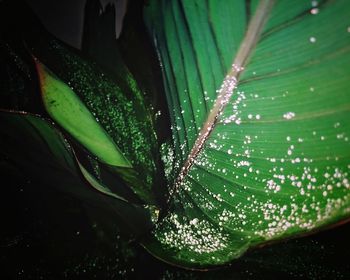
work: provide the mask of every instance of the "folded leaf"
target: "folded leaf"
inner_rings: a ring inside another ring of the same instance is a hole
[[[170,213],[144,242],[145,247],[159,257],[169,262],[188,267],[203,267],[226,263],[242,255],[247,249],[271,241],[307,233],[348,218],[350,214],[350,104],[349,85],[350,66],[349,27],[350,7],[348,1],[226,1],[225,4],[214,1],[152,1],[145,11],[147,23],[160,57],[173,129],[173,137],[176,149],[175,162],[177,178],[173,185]]]

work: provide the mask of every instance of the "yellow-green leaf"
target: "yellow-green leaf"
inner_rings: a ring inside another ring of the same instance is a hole
[[[37,68],[39,76],[43,102],[47,111],[54,121],[55,121],[61,126],[94,155],[104,162],[111,165],[123,167],[131,167],[131,165],[118,148],[111,138],[96,120],[92,114],[80,100],[71,88],[56,77],[48,68],[38,61],[36,61]]]

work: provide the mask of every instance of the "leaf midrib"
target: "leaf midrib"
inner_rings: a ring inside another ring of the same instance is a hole
[[[231,68],[223,81],[219,90],[218,95],[210,112],[198,135],[192,148],[175,182],[172,194],[178,189],[194,163],[196,158],[203,148],[205,143],[214,129],[220,115],[229,101],[238,83],[239,77],[243,70],[260,37],[261,33],[270,14],[271,9],[274,4],[275,0],[262,0],[257,7],[256,11],[249,24],[244,38],[239,48]],[[171,199],[171,194],[168,198]]]

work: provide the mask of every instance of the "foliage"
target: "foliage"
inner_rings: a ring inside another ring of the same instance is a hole
[[[6,32],[1,47],[2,60],[8,63],[5,81],[1,91],[2,114],[1,155],[44,180],[55,180],[58,170],[64,170],[69,184],[61,180],[56,186],[59,190],[106,207],[106,203],[116,211],[120,223],[126,231],[140,238],[140,243],[150,252],[166,262],[189,268],[205,268],[229,263],[251,248],[279,240],[310,233],[348,219],[350,210],[350,141],[350,97],[348,93],[350,68],[349,2],[345,1],[226,1],[224,6],[217,1],[154,1],[144,7],[144,16],[152,44],[148,40],[139,19],[134,22],[133,17],[142,15],[134,1],[130,5],[123,32],[115,49],[116,54],[109,63],[100,52],[93,53],[102,46],[90,37],[85,48],[107,70],[107,74],[88,58],[51,36],[37,22],[15,36]],[[40,160],[31,154],[35,149],[44,151],[48,156],[33,167],[27,163]],[[171,124],[171,140],[165,128],[168,112]],[[45,177],[40,174],[48,162],[53,166]],[[28,142],[21,150],[17,148],[24,135]],[[141,43],[146,46],[142,52],[148,59],[137,53]],[[20,79],[10,80],[11,73],[16,73]],[[167,108],[162,107],[161,98],[166,98]],[[37,27],[42,31],[35,35]]]

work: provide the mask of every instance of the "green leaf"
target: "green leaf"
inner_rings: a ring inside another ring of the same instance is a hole
[[[95,116],[92,116],[75,92],[76,90],[91,94],[91,98],[95,94],[102,98],[106,94],[118,96],[118,106],[112,106],[117,111],[124,107],[122,102],[127,102],[120,89],[102,73],[86,62],[82,62],[80,58],[67,51],[63,53],[65,58],[71,58],[70,71],[65,71],[65,67],[57,69],[64,70],[65,78],[69,77],[68,82],[71,86],[66,85],[40,62],[33,60],[32,53],[28,53],[28,48],[22,41],[14,42],[10,40],[0,47],[0,58],[3,62],[0,71],[4,76],[4,83],[1,83],[1,109],[35,113],[45,117],[49,116],[43,102],[48,96],[40,94],[41,89],[38,80],[38,67],[42,77],[49,76],[54,79],[70,92],[67,96],[74,100],[67,106],[61,106],[70,99],[59,91],[49,90],[51,99],[56,93],[56,97],[64,97],[61,101],[59,106],[48,106],[48,110],[54,108],[55,116],[51,115],[67,132],[74,136],[80,133],[82,137],[87,135],[94,126],[103,138],[96,139],[99,135],[95,133],[83,139],[96,148],[97,143],[100,151],[90,152],[89,147],[82,148],[81,144],[75,145],[78,140],[72,142],[80,160],[87,159],[95,162],[93,169],[97,172],[91,172],[101,183],[109,186],[116,195],[122,196],[129,201],[139,204],[145,203],[156,204],[154,196],[150,190],[160,191],[164,185],[160,183],[160,176],[156,187],[145,184],[138,172],[128,167],[122,166],[116,167],[112,162],[104,163],[96,153],[101,151],[101,155],[110,159],[116,158],[115,152],[109,153],[113,149],[122,156],[115,143],[107,133],[107,129],[124,148],[130,140],[133,144],[140,139],[135,137],[126,141],[116,137],[115,132],[119,132],[124,129],[126,123],[133,124],[134,133],[141,127],[135,121],[135,116],[129,115],[126,122],[123,115],[119,115],[119,120],[114,117],[111,121],[100,123],[101,114],[92,111]],[[50,49],[51,45],[55,40],[51,41],[46,38],[47,34],[44,31],[42,37],[34,42],[40,42],[39,53],[51,65],[66,65],[58,59],[57,49]],[[152,140],[152,126],[143,120],[144,127],[148,129],[146,136]],[[127,154],[133,159],[142,160],[142,153]],[[120,180],[120,176],[124,178],[129,186],[124,183],[116,186],[115,180]],[[134,166],[143,174],[147,176],[147,172],[143,172],[146,166]],[[69,117],[67,110],[76,117],[67,121],[63,121],[64,117]],[[158,157],[153,151],[143,158]],[[86,118],[80,114],[79,108],[85,108]],[[104,114],[109,115],[115,111],[109,110]],[[120,121],[121,127],[112,127]],[[140,149],[147,150],[149,146],[145,145]],[[82,130],[82,124],[90,126]],[[87,79],[92,83],[86,83],[82,80]],[[78,114],[71,111],[78,108]],[[88,125],[89,120],[95,125]],[[140,130],[140,137],[145,131]],[[89,102],[91,108],[95,103]],[[79,76],[78,81],[73,78]],[[49,54],[44,50],[49,49]],[[81,68],[87,70],[81,72]],[[79,121],[77,116],[81,116]]]
[[[60,80],[71,88],[80,100],[92,114],[98,123],[110,137],[133,168],[116,167],[102,162],[98,162],[99,168],[107,170],[115,176],[123,177],[128,187],[144,204],[160,205],[164,203],[165,187],[163,169],[158,148],[158,138],[155,127],[161,127],[155,122],[157,110],[148,104],[144,88],[135,79],[125,66],[123,61],[111,59],[113,68],[119,70],[110,72],[105,68],[101,70],[99,66],[83,53],[61,42],[45,30],[29,7],[23,2],[20,9],[7,0],[2,10],[1,25],[0,31],[9,47],[15,54],[10,56],[16,69],[15,74],[27,75],[20,64],[24,61],[29,71],[30,84],[27,77],[23,88],[18,89],[23,83],[14,75],[8,74],[17,81],[10,83],[12,93],[8,93],[8,81],[4,83],[4,97],[6,104],[3,108],[14,110],[21,110],[46,116],[46,112],[42,110],[42,101],[36,84],[37,80],[33,65],[32,56],[36,57]],[[29,98],[30,104],[24,106],[18,102],[7,101],[18,97],[25,100]],[[0,72],[8,76],[7,65],[2,64]],[[97,39],[105,47],[105,41]],[[19,20],[12,20],[20,14]],[[114,41],[109,47],[113,49]]]
[[[97,121],[91,113],[79,99],[70,87],[69,87],[61,81],[45,66],[37,60],[36,62],[42,93],[43,102],[47,111],[51,117],[93,154],[104,162],[111,165],[125,167],[131,167],[131,165],[110,137]]]
[[[168,215],[144,241],[144,246],[152,253],[168,262],[187,267],[196,268],[223,264],[239,257],[248,249],[269,242],[312,232],[348,218],[350,214],[350,97],[348,93],[350,84],[350,37],[349,28],[350,6],[348,1],[227,1],[223,4],[216,1],[165,1],[152,1],[145,11],[147,24],[160,57],[172,125],[175,148],[175,182],[171,182],[172,199]]]
[[[153,225],[151,219],[155,212],[153,208],[147,208],[127,202],[124,198],[118,196],[113,193],[108,191],[94,179],[80,163],[77,165],[74,154],[70,145],[57,128],[46,120],[34,115],[26,114],[22,114],[0,111],[0,124],[2,129],[0,132],[0,156],[16,166],[27,176],[55,189],[60,192],[68,194],[77,198],[89,205],[111,211],[115,218],[120,224],[123,231],[128,234],[137,237],[150,230]],[[115,185],[122,183],[116,179]]]
[[[162,203],[164,188],[162,169],[158,147],[158,141],[154,125],[154,116],[148,107],[142,92],[130,72],[126,72],[122,80],[115,80],[109,75],[101,71],[97,65],[82,57],[73,50],[45,33],[40,40],[35,42],[31,41],[28,43],[31,47],[33,54],[45,65],[63,82],[70,87],[98,122],[118,148],[122,154],[132,166],[132,168],[108,164],[107,168],[114,173],[123,178],[136,195],[146,204],[155,205]]]

